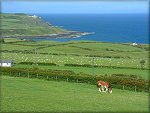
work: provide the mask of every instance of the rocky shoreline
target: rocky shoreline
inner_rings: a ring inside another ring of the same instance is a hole
[[[34,38],[32,37],[36,38],[40,38],[44,37],[49,38],[72,38],[81,37],[79,36],[94,34],[94,32],[85,32],[73,31],[69,31],[71,32],[60,34],[52,34],[38,35],[15,35],[11,36],[13,35],[7,36],[3,36],[2,34],[1,38]]]

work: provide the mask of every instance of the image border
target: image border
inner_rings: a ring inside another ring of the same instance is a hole
[[[40,1],[40,2],[54,2],[55,1],[55,2],[73,2],[76,1],[76,2],[90,2],[90,1],[93,2],[93,1],[102,2],[102,1],[105,1],[106,2],[107,1],[107,2],[110,2],[111,1],[111,2],[120,1],[120,2],[123,2],[123,1],[147,1],[149,5],[148,8],[149,7],[149,11],[150,11],[150,0],[30,0],[30,1],[27,0],[1,0],[1,3],[0,6],[2,6],[2,3],[3,1],[18,1],[18,2],[23,2],[24,1],[24,2],[33,2],[34,1],[34,2],[37,2]],[[148,16],[148,38],[149,38],[149,49],[150,49],[150,12]],[[101,111],[100,112],[59,112],[59,113],[115,113],[115,112],[101,112]],[[1,91],[0,91],[0,100],[2,100],[2,89],[1,88],[2,86],[1,86],[1,80],[3,80],[1,79],[1,76],[0,76],[0,89]],[[6,112],[6,113],[22,113],[22,112],[20,112],[18,111],[18,112]],[[48,112],[48,111],[44,112],[44,113],[58,113],[58,112]],[[150,93],[149,93],[149,107],[150,107]],[[23,113],[35,113],[35,111],[32,112],[23,112]],[[150,80],[150,70],[149,70],[149,80]],[[2,104],[1,101],[0,101],[0,109],[1,109],[1,105]],[[149,67],[150,67],[150,59],[149,59]],[[0,32],[0,36],[2,36],[2,33]],[[149,58],[150,58],[150,51],[149,51]],[[0,59],[2,55],[1,55],[2,53],[0,53]],[[43,112],[36,112],[36,113],[43,113]],[[130,113],[137,113],[137,112],[130,112]],[[2,13],[2,9],[0,9],[1,13]],[[0,26],[1,26],[1,21],[0,21]],[[1,75],[1,71],[0,71],[0,75]],[[126,112],[122,112],[122,113],[126,113]],[[0,48],[1,48],[1,45],[0,45]],[[150,108],[149,108],[149,111],[150,111]],[[5,113],[5,112],[2,112],[2,113]],[[128,111],[127,113],[129,113]],[[142,113],[144,113],[143,111]],[[147,113],[146,111],[145,113]],[[149,82],[150,85],[150,82]],[[0,18],[1,18],[1,17]],[[149,92],[150,92],[150,91]],[[0,111],[1,112],[1,111]]]

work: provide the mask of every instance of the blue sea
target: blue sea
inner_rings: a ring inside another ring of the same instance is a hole
[[[76,38],[72,38],[70,40],[69,38],[59,39],[58,38],[46,39],[47,40],[52,40],[64,42],[72,40],[87,40],[105,42],[125,43],[131,42],[142,43],[149,43],[149,39],[148,22],[148,14],[36,14],[36,15],[41,17],[44,20],[48,22],[53,25],[62,27],[62,28],[75,31],[90,32],[94,32],[94,34],[87,35]]]

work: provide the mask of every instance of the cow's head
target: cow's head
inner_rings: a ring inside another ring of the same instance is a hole
[[[101,87],[101,84],[97,82],[97,86],[98,88]]]
[[[112,87],[109,87],[108,89],[109,93],[112,93]]]

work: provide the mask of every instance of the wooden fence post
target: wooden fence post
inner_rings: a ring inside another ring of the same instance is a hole
[[[68,79],[67,77],[67,81],[68,83]]]
[[[77,78],[77,82],[78,84],[78,80]]]
[[[48,75],[47,78],[48,80]]]
[[[136,93],[136,89],[137,89],[135,84],[135,91]]]
[[[29,71],[28,73],[28,79],[29,77]]]
[[[123,91],[124,89],[124,83],[123,85]]]
[[[56,75],[56,79],[57,81],[57,77]]]
[[[38,77],[38,72],[37,74],[37,79]]]

